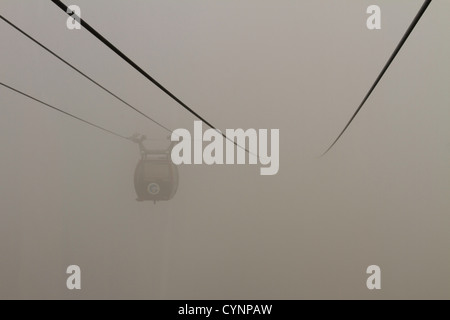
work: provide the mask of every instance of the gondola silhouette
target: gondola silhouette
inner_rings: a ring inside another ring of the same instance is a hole
[[[173,142],[167,149],[159,149],[151,150],[146,148],[143,141],[147,140],[146,136],[136,134],[129,139],[138,144],[141,157],[136,167],[134,177],[134,185],[137,197],[136,201],[152,201],[156,204],[157,201],[167,201],[172,199],[175,195],[177,191],[179,182],[179,175],[177,166],[172,163],[170,155],[174,144]]]

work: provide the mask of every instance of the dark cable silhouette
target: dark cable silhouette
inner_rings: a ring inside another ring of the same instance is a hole
[[[53,110],[61,113],[86,124],[93,127],[120,138],[130,141],[130,139],[113,131],[107,129],[88,121],[74,115],[59,108],[53,106],[49,104],[31,96],[10,86],[0,82],[0,85],[30,99],[43,105]]]
[[[323,156],[327,154],[336,144],[347,130],[362,108],[371,95],[386,72],[409,37],[430,4],[432,0],[425,0],[425,1],[415,18],[402,38],[400,42],[396,48],[381,72],[378,77],[361,103],[345,127],[336,139],[332,144],[322,155]]]
[[[0,19],[1,19],[15,29],[32,41],[65,64],[84,77],[115,98],[130,108],[162,128],[171,133],[173,132],[168,128],[152,118],[141,111],[124,100],[106,88],[74,66],[38,41],[27,33],[11,22],[2,16],[0,14]]]
[[[230,139],[223,133],[215,127],[209,122],[199,114],[182,101],[150,75],[140,67],[133,61],[109,41],[98,32],[84,20],[75,13],[70,10],[64,3],[59,0],[50,0],[67,14],[78,22],[87,30],[100,41],[109,48],[130,65],[142,75],[150,81],[171,98],[181,106],[212,129],[216,131],[233,144],[249,153],[251,153],[247,149],[243,147],[238,145],[237,142]]]

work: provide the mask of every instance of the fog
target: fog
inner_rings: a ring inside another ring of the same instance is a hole
[[[331,152],[320,158],[355,111],[422,4],[421,0],[334,1],[326,0],[215,0],[211,1],[139,0],[73,0],[89,23],[171,91],[219,129],[280,129],[280,162],[277,176],[261,176],[257,165],[180,165],[180,181],[177,195],[168,202],[137,202],[133,184],[134,171],[140,156],[137,146],[53,111],[0,86],[0,298],[5,299],[393,299],[450,299],[450,196],[450,90],[450,34],[450,1],[434,1],[359,116]],[[168,147],[167,132],[120,103],[0,20],[1,57],[0,62],[0,82],[125,136],[140,133],[152,139],[147,142],[148,148]],[[196,118],[187,112],[85,30],[67,30],[67,16],[50,1],[0,0],[1,14],[116,94],[169,128],[186,128],[192,131]],[[82,291],[69,291],[66,287],[66,267],[77,264],[82,269]],[[366,8],[373,3],[382,8],[382,30],[368,31]],[[382,269],[382,291],[368,291],[366,268],[374,264]]]

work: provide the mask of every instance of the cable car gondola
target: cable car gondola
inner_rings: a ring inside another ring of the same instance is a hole
[[[170,155],[173,144],[166,150],[148,150],[143,143],[146,139],[146,137],[136,135],[129,139],[137,143],[140,149],[141,158],[136,167],[134,178],[134,184],[137,197],[137,201],[152,201],[155,203],[158,201],[167,201],[172,199],[177,192],[179,180],[178,167],[172,163]]]

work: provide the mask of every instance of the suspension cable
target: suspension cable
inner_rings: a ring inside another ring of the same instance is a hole
[[[122,135],[98,125],[91,122],[83,119],[68,112],[42,101],[30,95],[23,92],[8,85],[0,82],[0,85],[14,92],[26,97],[47,107],[53,110],[61,113],[74,119],[82,122],[88,125],[115,136],[124,139],[128,141],[130,141],[130,139]]]
[[[345,127],[332,144],[322,155],[323,156],[327,154],[336,144],[344,134],[363,107],[375,89],[394,60],[409,37],[420,20],[430,4],[432,0],[425,0],[425,1],[421,8],[406,32],[402,38],[386,64],[372,86],[367,94]]]
[[[227,137],[225,133],[223,133],[185,103],[182,101],[170,91],[155,79],[151,76],[132,60],[109,41],[97,31],[93,27],[71,10],[62,2],[59,0],[50,0],[63,11],[78,22],[95,37],[125,61],[142,75],[156,86],[176,102],[182,107],[190,113],[203,122],[212,129],[219,133],[222,137],[231,142],[238,147],[244,150],[248,153],[251,154],[248,149],[240,145],[235,141]],[[256,155],[258,158],[260,157]]]
[[[97,86],[130,108],[154,123],[155,124],[164,129],[170,133],[173,131],[163,125],[149,116],[130,104],[103,86],[67,61],[53,51],[48,48],[27,33],[11,22],[2,16],[0,14],[0,19],[1,19],[15,29],[21,33],[29,39],[38,45],[52,55],[65,64]]]

